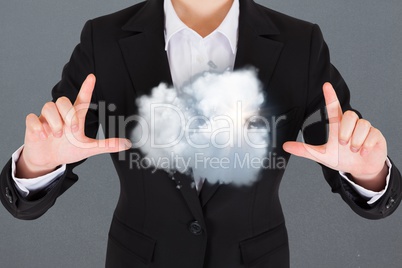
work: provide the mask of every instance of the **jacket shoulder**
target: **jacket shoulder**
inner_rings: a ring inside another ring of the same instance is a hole
[[[311,27],[314,23],[291,16],[280,12],[259,4],[256,4],[260,10],[270,17],[273,21],[285,23],[291,25],[299,25],[307,27]]]
[[[116,12],[98,17],[91,20],[94,28],[101,29],[104,31],[110,30],[121,29],[130,18],[134,16],[143,8],[146,3],[147,2],[141,2],[139,3],[134,5]]]
[[[288,33],[294,35],[294,34],[299,35],[310,34],[315,24],[314,23],[297,18],[291,16],[274,10],[264,6],[256,4],[259,10],[273,22],[282,34]]]

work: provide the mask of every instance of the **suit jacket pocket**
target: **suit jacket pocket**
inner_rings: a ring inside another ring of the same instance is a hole
[[[284,223],[270,230],[248,239],[244,240],[240,242],[240,247],[243,263],[248,267],[267,267],[268,264],[270,268],[271,267],[288,267],[289,260],[288,239],[286,228]],[[262,266],[257,266],[260,264]]]
[[[112,221],[111,227],[109,233],[109,239],[113,241],[113,243],[119,246],[124,250],[128,251],[143,263],[148,265],[152,260],[154,252],[156,241],[153,239],[129,227],[115,217],[114,217]]]

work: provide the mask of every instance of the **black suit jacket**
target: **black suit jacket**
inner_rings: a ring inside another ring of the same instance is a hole
[[[137,151],[133,149],[123,153],[111,155],[120,179],[121,191],[110,230],[106,263],[106,267],[151,267],[198,268],[289,267],[288,239],[278,194],[278,190],[284,169],[278,168],[269,168],[261,170],[258,181],[250,186],[238,187],[228,184],[224,185],[205,183],[199,195],[191,185],[191,177],[176,173],[173,181],[164,170],[153,173],[149,170],[130,167],[130,154]],[[92,101],[100,106],[87,114],[86,134],[94,138],[101,122],[108,137],[117,135],[119,126],[113,126],[105,119],[115,116],[128,117],[137,113],[135,98],[147,93],[161,82],[172,83],[167,57],[164,47],[164,17],[162,0],[149,0],[119,12],[87,22],[83,30],[80,43],[75,49],[69,62],[64,68],[62,78],[52,91],[54,101],[61,96],[66,96],[74,101],[81,84],[89,73],[95,73],[97,81]],[[264,112],[267,117],[285,115],[286,119],[277,125],[276,146],[271,145],[271,152],[288,160],[289,156],[281,147],[284,141],[295,140],[305,120],[316,111],[325,118],[322,84],[327,81],[333,83],[344,110],[350,109],[348,88],[337,70],[331,65],[328,50],[318,26],[278,13],[247,0],[240,0],[240,8],[238,48],[235,63],[235,69],[252,66],[258,69],[258,75],[263,84],[268,103]],[[24,198],[19,195],[11,178],[9,162],[2,171],[0,184],[1,188],[0,198],[6,208],[16,217],[22,219],[34,219],[46,212],[54,203],[56,198],[76,182],[78,177],[71,171],[78,163],[68,165],[67,170],[58,180],[45,190]],[[381,199],[371,206],[341,179],[337,171],[323,167],[323,173],[333,192],[339,193],[349,206],[358,214],[369,219],[382,218],[392,213],[401,200],[401,177],[394,165],[388,190]],[[323,144],[326,140],[326,121],[319,120],[302,131],[306,141],[315,144]],[[105,108],[106,116],[99,116],[100,107],[113,103],[117,108],[113,112]],[[127,123],[126,132],[119,135],[128,137],[136,122]]]

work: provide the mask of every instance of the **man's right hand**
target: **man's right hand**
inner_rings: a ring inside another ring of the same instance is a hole
[[[61,97],[55,102],[49,102],[44,105],[39,117],[34,114],[29,114],[26,118],[26,127],[24,147],[17,164],[16,176],[20,178],[34,178],[48,173],[54,170],[58,165],[73,163],[98,154],[116,152],[126,150],[132,146],[129,140],[121,138],[111,138],[103,140],[98,140],[86,137],[84,130],[85,126],[85,119],[90,103],[95,84],[96,79],[94,75],[90,74],[83,83],[74,104],[73,105],[67,97]]]

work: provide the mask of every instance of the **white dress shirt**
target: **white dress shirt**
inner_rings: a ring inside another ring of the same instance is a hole
[[[165,49],[167,53],[173,84],[178,89],[186,83],[191,83],[193,77],[205,71],[218,72],[222,72],[226,70],[233,70],[237,48],[238,34],[239,0],[234,0],[231,8],[221,24],[214,31],[204,38],[184,24],[177,15],[170,0],[164,0],[165,24]],[[16,184],[17,188],[23,196],[27,196],[29,192],[39,190],[44,188],[64,173],[67,165],[62,165],[61,167],[50,173],[40,177],[32,179],[16,178],[15,175],[16,163],[22,150],[22,145],[12,156],[12,176]],[[367,203],[371,204],[378,200],[385,192],[388,186],[390,176],[391,164],[387,158],[387,164],[389,168],[386,186],[381,192],[373,192],[362,187],[349,180],[345,174],[340,172],[341,176],[352,185],[356,191],[368,200]],[[196,180],[196,187],[199,192],[203,182],[202,180]]]
[[[165,19],[165,49],[167,53],[173,82],[175,87],[179,88],[185,83],[191,83],[193,78],[198,74],[206,71],[219,72],[221,73],[226,70],[233,70],[237,48],[238,32],[239,0],[234,1],[230,10],[220,25],[214,31],[204,38],[184,24],[177,15],[170,0],[164,1]]]

